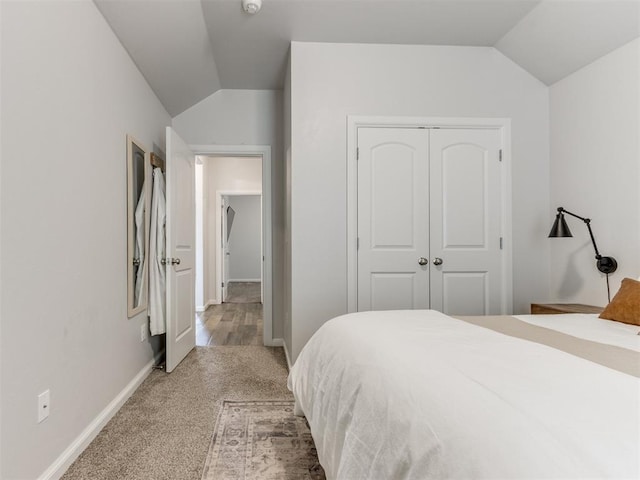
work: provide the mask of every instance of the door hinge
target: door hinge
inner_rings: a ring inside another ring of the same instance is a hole
[[[359,147],[357,147],[356,150],[356,160],[359,160]]]
[[[359,237],[357,237],[357,250],[359,250]]]
[[[503,248],[503,237],[500,237],[499,246],[500,246],[500,250],[504,249]]]
[[[499,161],[502,162],[503,158],[503,152],[501,148],[499,151]]]
[[[221,284],[222,289],[223,287],[224,289],[225,284],[223,281]]]

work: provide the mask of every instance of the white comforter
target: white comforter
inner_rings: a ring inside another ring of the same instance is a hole
[[[304,347],[289,375],[289,385],[309,422],[321,462],[329,479],[488,479],[597,478],[640,479],[640,379],[539,344],[507,336],[431,311],[390,311],[350,314],[328,321]]]

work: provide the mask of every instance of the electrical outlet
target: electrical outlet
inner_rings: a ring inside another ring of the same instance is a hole
[[[49,415],[50,411],[50,392],[51,391],[47,390],[38,395],[38,423],[40,423],[46,419]]]
[[[146,324],[142,324],[140,330],[140,341],[143,342],[147,340],[148,336],[148,328]]]

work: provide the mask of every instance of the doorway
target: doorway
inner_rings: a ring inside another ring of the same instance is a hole
[[[218,202],[221,206],[221,225],[219,242],[216,242],[216,249],[221,248],[217,256],[222,258],[221,265],[222,270],[221,295],[221,302],[240,303],[263,302],[262,233],[262,196],[260,192],[250,193],[226,192],[218,192],[219,197]],[[232,284],[234,288],[230,291]]]
[[[223,304],[223,260],[221,239],[222,235],[222,196],[252,195],[260,197],[260,242],[261,252],[258,259],[260,263],[260,276],[238,277],[238,279],[260,280],[260,294],[262,302],[257,304],[261,319],[261,344],[268,346],[279,346],[278,342],[273,340],[272,323],[272,255],[271,194],[271,147],[244,145],[236,146],[210,145],[191,145],[192,149],[202,161],[203,172],[202,205],[202,246],[201,267],[202,273],[195,289],[202,292],[197,308],[200,315],[209,307]],[[225,182],[212,184],[210,180],[214,176]],[[259,174],[255,175],[255,164],[259,169]],[[218,165],[214,166],[215,159],[218,159]],[[249,170],[254,172],[247,176]]]

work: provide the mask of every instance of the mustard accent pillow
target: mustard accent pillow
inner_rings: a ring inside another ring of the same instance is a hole
[[[640,325],[640,281],[634,280],[626,277],[622,282],[619,290],[609,304],[600,315],[599,318],[613,320],[624,323],[636,325]]]

